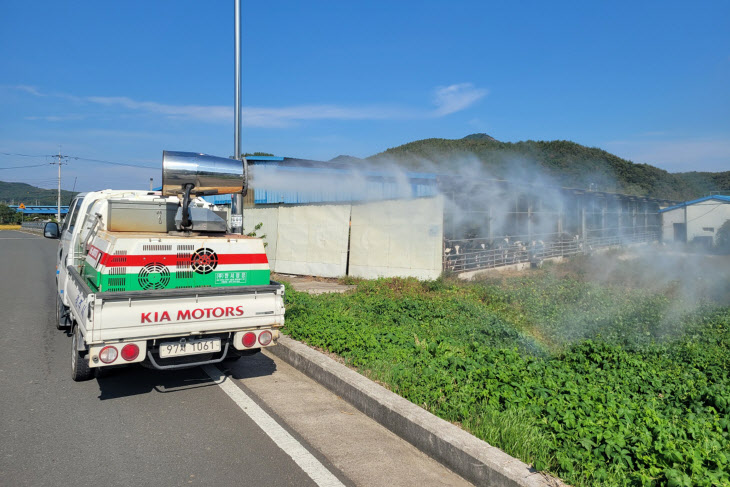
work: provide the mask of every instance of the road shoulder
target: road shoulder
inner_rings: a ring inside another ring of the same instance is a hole
[[[269,351],[240,360],[230,368],[231,377],[267,405],[277,417],[286,422],[287,426],[307,440],[308,445],[315,449],[356,485],[396,485],[404,487],[422,487],[426,485],[457,486],[473,485],[358,410],[350,404],[273,354]]]

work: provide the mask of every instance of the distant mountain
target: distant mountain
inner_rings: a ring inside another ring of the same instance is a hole
[[[476,175],[493,178],[542,182],[568,187],[583,188],[592,187],[599,191],[615,192],[675,200],[688,200],[706,195],[713,191],[730,192],[730,171],[715,173],[704,172],[672,173],[647,164],[636,164],[598,148],[592,148],[568,141],[523,141],[514,143],[500,142],[485,134],[473,134],[461,139],[446,139],[434,138],[415,141],[384,151],[367,159],[374,164],[385,162],[394,162],[410,170],[422,170],[471,177]]]
[[[27,205],[57,205],[57,190],[51,190],[35,187],[25,183],[9,182],[0,181],[0,203],[8,204],[18,204],[23,203]],[[77,192],[62,190],[61,195],[62,205],[68,205]]]
[[[328,162],[345,163],[359,163],[363,161],[363,159],[352,156],[346,155],[339,155],[329,160],[331,161]]]
[[[485,140],[499,142],[494,138],[485,133],[474,133],[476,134],[471,134],[466,136],[461,140]]]

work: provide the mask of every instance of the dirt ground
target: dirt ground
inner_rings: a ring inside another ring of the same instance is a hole
[[[303,276],[272,273],[271,279],[278,282],[285,281],[291,284],[295,290],[305,292],[312,294],[335,293],[343,293],[355,288],[357,286],[344,284],[337,278],[326,278],[314,276]]]

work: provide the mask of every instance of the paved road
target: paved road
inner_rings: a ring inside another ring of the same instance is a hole
[[[75,384],[70,378],[70,337],[55,329],[54,253],[58,242],[15,231],[0,231],[0,409],[0,485],[59,485],[250,485],[283,486],[330,485],[466,485],[464,481],[299,373],[268,355],[259,354],[249,365],[238,362],[230,371],[211,367],[164,373],[139,367],[122,368],[96,380]],[[256,424],[271,420],[265,431]],[[291,418],[291,427],[281,417]]]

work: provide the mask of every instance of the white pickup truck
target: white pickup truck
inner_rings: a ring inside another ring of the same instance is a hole
[[[106,190],[77,195],[61,228],[55,223],[46,224],[45,237],[60,239],[57,257],[57,328],[70,329],[72,336],[71,354],[72,378],[76,381],[91,379],[99,368],[138,363],[158,369],[173,369],[220,362],[256,352],[275,344],[284,321],[284,286],[270,280],[269,266],[262,239],[227,233],[224,219],[200,199],[188,199],[184,208],[193,219],[181,230],[180,224],[180,199],[175,196],[164,196],[159,192]]]

